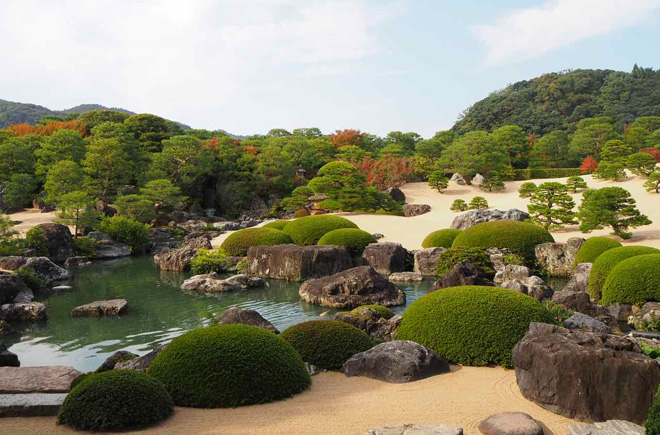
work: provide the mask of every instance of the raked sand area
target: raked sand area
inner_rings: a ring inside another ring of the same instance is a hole
[[[405,384],[393,384],[361,377],[346,378],[342,373],[323,373],[313,377],[311,389],[288,400],[262,405],[222,409],[206,409],[176,408],[173,416],[156,426],[143,430],[126,433],[206,435],[224,434],[241,435],[361,435],[371,428],[408,423],[429,424],[449,424],[463,427],[466,435],[479,435],[477,426],[480,421],[495,413],[513,411],[526,412],[545,425],[545,435],[564,435],[571,420],[554,414],[523,398],[517,387],[514,371],[500,368],[454,367],[452,372]],[[30,418],[9,418],[0,420],[0,434],[40,435],[45,434],[81,433],[64,426],[56,426],[56,417],[34,417]]]

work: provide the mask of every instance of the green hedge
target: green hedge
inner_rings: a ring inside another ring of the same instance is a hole
[[[560,178],[583,175],[582,169],[578,168],[528,168],[526,169],[518,169],[514,170],[514,180],[547,179]]]
[[[487,274],[491,276],[495,275],[494,266],[488,254],[481,248],[450,248],[441,254],[438,259],[436,270],[438,276],[443,276],[449,272],[450,272],[454,265],[466,260],[470,260],[482,269]]]
[[[279,220],[277,221],[271,222],[262,226],[262,228],[270,228],[282,231],[291,221],[289,220]]]
[[[341,246],[347,248],[352,253],[357,254],[361,254],[366,246],[372,243],[377,243],[377,240],[368,232],[355,228],[343,228],[341,229],[333,230],[323,235],[318,242],[318,245],[328,245]]]
[[[298,245],[315,245],[327,233],[336,229],[349,228],[358,228],[356,224],[349,220],[340,216],[324,215],[317,215],[304,217],[294,220],[282,230]]]
[[[257,327],[239,324],[212,326],[194,330],[174,339],[155,359],[146,372],[163,383],[177,405],[202,408],[233,407],[270,402],[292,396],[308,388],[311,383],[311,378],[301,359],[292,346],[273,333]]]
[[[576,255],[575,264],[588,263],[593,263],[596,259],[599,256],[606,251],[612,249],[622,246],[620,242],[608,237],[597,236],[588,238],[579,249]]]
[[[291,238],[281,230],[270,228],[249,228],[237,231],[231,234],[225,239],[220,248],[230,256],[246,256],[249,248],[253,246],[270,246],[282,244],[292,244]]]
[[[127,370],[113,370],[100,373],[90,374],[79,380],[67,396],[59,410],[58,417],[58,423],[68,425],[76,429],[99,431],[119,431],[144,427],[166,418],[172,414],[174,404],[170,396],[161,382],[140,372]]]
[[[455,229],[441,229],[428,234],[422,242],[422,248],[432,248],[437,247],[450,248],[454,240],[461,232],[461,230]]]
[[[648,412],[647,419],[645,423],[645,435],[660,435],[660,389],[656,394],[653,403],[650,408]]]
[[[341,370],[343,364],[351,357],[356,354],[370,349],[373,345],[371,338],[363,331],[345,323],[333,320],[323,320],[319,321],[310,321],[294,325],[282,332],[280,336],[294,347],[299,353],[304,361],[318,367],[329,370]]]
[[[638,256],[624,260],[614,267],[608,276],[603,287],[602,296],[602,303],[606,306],[615,302],[642,305],[646,302],[656,302],[660,301],[660,254],[652,254]]]
[[[554,242],[554,239],[548,231],[539,226],[525,222],[501,220],[501,221],[484,222],[473,226],[460,233],[453,242],[452,247],[476,247],[487,248],[492,247],[509,249],[510,251],[523,257],[529,262],[535,261],[535,246],[543,243]]]
[[[590,273],[587,291],[593,300],[600,301],[602,294],[602,290],[609,274],[620,262],[629,258],[642,255],[652,254],[660,252],[658,249],[644,246],[625,246],[611,249],[598,256],[594,262]]]
[[[514,346],[526,333],[531,322],[556,323],[551,313],[541,304],[533,298],[511,290],[494,287],[472,286],[463,286],[439,290],[428,294],[412,303],[404,312],[402,322],[397,331],[397,339],[410,340],[432,349],[445,358],[458,364],[479,366],[494,364],[512,368],[512,351]]]

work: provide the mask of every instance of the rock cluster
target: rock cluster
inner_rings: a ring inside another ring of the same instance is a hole
[[[503,211],[495,209],[480,209],[478,210],[472,210],[455,217],[450,227],[452,228],[464,230],[482,222],[486,222],[504,220],[523,221],[529,218],[529,214],[517,209],[511,209],[507,211]]]
[[[69,271],[57,265],[47,257],[33,257],[11,256],[5,257],[0,257],[0,269],[14,271],[24,266],[33,269],[35,273],[41,281],[44,289],[50,288],[54,281],[66,280],[72,277]]]
[[[414,253],[414,271],[425,276],[436,276],[436,270],[437,264],[442,253],[446,251],[446,248],[437,247],[433,248],[428,248],[419,250]]]
[[[259,246],[251,247],[248,252],[246,271],[248,275],[266,278],[280,279],[296,281],[303,281],[309,279],[332,275],[353,267],[352,259],[348,251],[344,247],[315,245],[311,246],[300,246],[288,244],[273,246]]]
[[[549,272],[553,276],[572,276],[574,270],[576,254],[579,249],[585,241],[585,238],[569,238],[566,243],[548,243],[540,244],[535,247],[535,253],[537,262],[541,267]]]
[[[115,241],[108,235],[104,233],[94,231],[89,233],[88,237],[92,238],[95,242],[95,251],[92,258],[97,259],[109,259],[127,257],[131,255],[131,249],[128,245]]]
[[[120,370],[132,370],[145,371],[162,350],[166,347],[164,345],[157,346],[148,353],[142,356],[129,360],[117,363],[113,369]]]
[[[138,355],[132,353],[124,350],[119,350],[110,355],[97,369],[96,372],[99,373],[115,369],[115,368],[119,363],[132,360],[138,357]]]
[[[437,290],[437,289],[471,285],[488,286],[492,286],[493,284],[486,273],[478,266],[473,262],[469,260],[464,260],[454,265],[450,271],[444,275],[434,283],[432,290]]]
[[[395,315],[387,320],[379,311],[368,307],[363,307],[349,312],[340,312],[335,315],[334,320],[342,321],[362,330],[375,339],[381,341],[391,341],[396,339],[396,331],[402,320],[402,315]]]
[[[507,264],[503,270],[497,272],[494,278],[494,283],[503,288],[506,288],[531,296],[540,301],[551,298],[554,293],[553,289],[544,282],[540,277],[532,275],[531,270],[525,266],[512,264]]]

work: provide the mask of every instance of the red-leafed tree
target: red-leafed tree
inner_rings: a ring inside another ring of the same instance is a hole
[[[74,120],[70,121],[53,121],[43,125],[37,125],[33,126],[25,123],[11,125],[6,129],[12,132],[17,136],[25,136],[31,134],[35,134],[45,136],[50,136],[56,131],[64,129],[78,131],[82,135],[84,130],[83,127]]]
[[[583,161],[580,167],[581,171],[582,169],[582,174],[584,174],[593,173],[598,167],[598,163],[593,157],[589,156],[587,156]]]
[[[649,154],[653,157],[655,158],[656,162],[660,162],[660,149],[656,148],[648,148],[640,150],[640,152]]]
[[[356,146],[361,147],[365,138],[367,137],[367,134],[360,131],[361,130],[347,129],[342,130],[338,130],[328,136],[333,145],[336,150],[344,146]]]
[[[412,160],[405,157],[400,157],[388,156],[375,161],[370,157],[366,157],[358,166],[358,170],[362,173],[366,175],[368,184],[381,191],[391,187],[399,187],[407,182],[411,179],[414,170]]]

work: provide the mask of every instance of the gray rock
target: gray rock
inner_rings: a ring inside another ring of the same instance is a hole
[[[568,292],[587,292],[589,278],[592,266],[592,263],[582,263],[578,264],[570,280],[562,290]]]
[[[131,360],[121,362],[115,365],[114,370],[135,370],[144,372],[158,355],[165,347],[164,345],[158,345],[148,353],[144,355]]]
[[[495,284],[501,284],[507,281],[513,280],[517,280],[524,281],[532,275],[530,270],[527,266],[513,264],[505,265],[504,270],[497,272],[493,280]]]
[[[493,286],[493,283],[488,279],[488,275],[479,267],[470,260],[465,260],[454,265],[450,272],[449,272],[436,281],[431,290],[460,286],[472,285],[489,286]]]
[[[372,337],[380,341],[393,341],[396,337],[396,331],[401,322],[402,316],[397,314],[388,319],[382,316],[380,312],[372,308],[364,307],[348,312],[340,312],[335,315],[334,320],[342,321],[362,330]]]
[[[405,271],[408,252],[401,244],[390,242],[372,243],[366,246],[362,255],[367,264],[373,268],[378,272],[385,275],[389,275],[393,273]]]
[[[403,209],[404,217],[413,217],[425,214],[431,211],[431,206],[424,204],[405,204]]]
[[[37,366],[33,367],[0,367],[0,394],[23,394],[46,393],[65,393],[69,391],[71,382],[83,373],[76,370],[72,367],[64,366]]]
[[[645,435],[645,431],[643,427],[627,421],[619,420],[611,420],[604,422],[598,422],[590,425],[580,424],[571,424],[568,428],[568,435]]]
[[[96,259],[110,259],[127,257],[131,255],[131,249],[128,245],[118,242],[112,240],[108,241],[102,240],[96,242],[95,247],[95,251],[91,258]]]
[[[77,257],[72,257],[68,258],[65,262],[65,266],[66,268],[77,267],[83,267],[88,266],[92,264],[90,260],[88,258],[80,256],[75,256]]]
[[[580,329],[588,331],[607,334],[611,334],[612,330],[604,323],[592,317],[581,313],[577,312],[563,322],[563,326],[567,328],[573,330]]]
[[[383,234],[379,233],[375,233],[371,235],[377,240],[379,240],[385,237]]]
[[[112,370],[116,367],[116,365],[122,362],[132,360],[138,357],[138,355],[132,353],[124,350],[119,350],[110,355],[97,369],[96,372],[99,373],[107,371]]]
[[[20,362],[17,355],[11,352],[7,349],[6,345],[0,343],[0,367],[20,367]]]
[[[607,309],[611,316],[617,321],[625,322],[632,315],[633,309],[632,305],[628,304],[613,303],[607,307]]]
[[[76,256],[76,250],[71,233],[68,227],[64,225],[55,223],[45,223],[34,226],[34,228],[42,228],[46,240],[48,252],[48,256],[53,262],[63,263],[67,258]]]
[[[187,235],[184,240],[182,244],[182,248],[207,249],[212,250],[211,237],[208,233],[200,232],[194,232]]]
[[[576,254],[579,249],[586,240],[583,238],[571,238],[565,243],[546,243],[535,246],[536,259],[538,264],[553,276],[571,276],[574,270]]]
[[[474,185],[480,185],[485,181],[485,177],[484,176],[480,174],[476,174],[471,180],[471,183]]]
[[[256,277],[251,277],[247,275],[238,275],[225,279],[221,278],[217,273],[213,272],[209,274],[196,275],[184,281],[180,288],[185,291],[192,291],[202,293],[214,293],[238,291],[253,288],[263,287],[266,283],[263,279]]]
[[[405,202],[406,198],[405,194],[397,187],[391,187],[385,190],[386,195],[387,194],[395,201],[403,203]]]
[[[35,274],[38,276],[42,283],[43,288],[49,288],[54,281],[71,279],[71,275],[69,271],[55,264],[48,257],[32,257],[9,256],[5,257],[0,257],[0,269],[11,271],[15,271],[21,267],[28,267],[34,270]]]
[[[19,321],[38,321],[47,319],[46,313],[47,305],[39,302],[32,302],[30,303],[23,303],[5,304],[0,306],[0,320],[4,320],[8,322]]]
[[[14,331],[12,327],[5,321],[4,320],[0,320],[0,337],[2,337],[10,334]]]
[[[502,220],[523,221],[529,218],[529,214],[517,209],[511,209],[507,211],[484,209],[472,210],[455,217],[450,227],[453,228],[464,230],[473,226],[479,223]]]
[[[547,299],[551,299],[553,297],[554,291],[551,287],[545,284],[542,279],[536,276],[532,276],[525,279],[514,279],[506,281],[500,284],[500,287],[510,289],[515,291],[532,297],[540,301]]]
[[[19,276],[9,275],[0,275],[0,305],[13,302],[16,297],[21,293],[31,291],[24,282]]]
[[[0,394],[0,418],[7,417],[24,417],[47,416],[54,416],[58,414],[59,410],[67,395],[66,393],[38,394]]]
[[[262,278],[256,277],[252,277],[246,274],[238,274],[240,275],[235,275],[226,279],[225,281],[230,284],[238,285],[242,289],[257,288],[261,288],[265,286],[265,282]]]
[[[463,435],[463,429],[460,427],[440,424],[438,425],[427,425],[406,424],[398,426],[390,426],[370,429],[363,435]]]
[[[75,317],[92,317],[115,316],[119,316],[125,314],[128,310],[128,302],[124,299],[115,299],[111,300],[97,301],[91,303],[76,307],[71,310],[71,315]]]
[[[244,324],[259,327],[265,329],[279,335],[279,331],[268,321],[260,315],[257,311],[238,307],[230,307],[214,319],[213,323],[220,324]]]
[[[478,426],[480,432],[485,435],[543,435],[544,431],[540,424],[528,414],[520,412],[504,412],[506,413],[495,414],[480,422]]]
[[[388,280],[396,282],[419,282],[423,281],[423,277],[420,273],[412,272],[397,272],[389,275]]]
[[[309,279],[332,275],[353,267],[353,263],[349,253],[344,247],[316,245],[312,246],[300,246],[288,244],[289,245],[265,246],[259,246],[251,247],[248,252],[246,271],[248,275],[265,278],[282,279],[296,281],[303,281]]]
[[[195,248],[182,248],[175,250],[165,248],[153,257],[154,262],[158,265],[161,270],[168,271],[183,271],[188,269],[191,261],[195,258],[197,251]]]
[[[469,184],[467,180],[459,173],[454,173],[450,179],[450,181],[453,181],[460,185],[465,185]]]
[[[437,247],[435,248],[428,248],[419,250],[414,253],[414,271],[425,276],[436,276],[437,274],[436,270],[437,264],[442,253],[446,251],[446,248]]]

